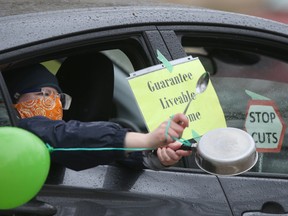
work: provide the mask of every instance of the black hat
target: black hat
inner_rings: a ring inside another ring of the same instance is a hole
[[[32,65],[21,68],[16,68],[18,69],[6,71],[3,75],[5,80],[11,97],[13,101],[14,102],[15,102],[19,95],[23,94],[24,93],[32,92],[38,89],[40,90],[43,87],[52,87],[56,89],[60,94],[62,91],[59,86],[57,78],[50,72],[49,72],[47,68],[40,64],[35,64],[37,65]]]

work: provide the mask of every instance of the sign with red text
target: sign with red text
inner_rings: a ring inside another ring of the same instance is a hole
[[[282,145],[285,132],[286,126],[279,112],[278,108],[275,103],[271,100],[250,100],[248,103],[245,124],[245,128],[248,133],[252,136],[256,144],[257,151],[262,152],[280,152]]]
[[[192,100],[191,104],[186,114],[189,120],[189,128],[185,130],[182,138],[188,139],[195,138],[192,134],[192,129],[197,131],[197,134],[202,135],[208,131],[217,128],[226,127],[226,123],[222,109],[212,83],[211,79],[206,90],[201,94],[195,95],[196,84],[199,78],[206,71],[198,58],[192,58],[191,56],[169,62],[173,65],[173,70],[171,71],[161,64],[154,66],[132,73],[128,79],[128,81],[134,95],[147,127],[149,131],[151,131],[158,127],[160,123],[166,120],[171,116],[178,113],[183,113],[184,109],[191,99]]]

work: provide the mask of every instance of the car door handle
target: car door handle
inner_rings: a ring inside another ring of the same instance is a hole
[[[288,216],[288,213],[285,213],[285,211],[283,207],[280,203],[272,201],[267,201],[269,202],[264,203],[261,209],[261,211],[255,211],[245,212],[241,215],[244,216]]]
[[[272,213],[257,212],[246,212],[241,216],[288,216],[288,213],[280,214],[274,213],[276,214]]]

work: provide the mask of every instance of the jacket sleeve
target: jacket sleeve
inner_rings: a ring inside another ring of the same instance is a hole
[[[66,122],[61,120],[57,121],[51,120],[44,117],[33,117],[19,120],[18,126],[32,132],[42,139],[46,143],[55,148],[105,148],[109,147],[118,148],[122,148],[123,146],[125,136],[128,130],[121,127],[117,124],[108,122],[88,122],[70,121]],[[53,151],[51,154],[51,160],[74,170],[81,170],[93,167],[98,165],[109,164],[118,160],[125,159],[125,152],[120,150],[113,151],[110,150],[106,151]]]
[[[46,143],[56,149],[61,148],[123,148],[125,136],[129,130],[121,127],[120,125],[110,122],[82,122],[73,120],[66,122],[61,120],[55,121],[44,117],[36,116],[38,117],[27,118],[19,120],[18,126],[29,131],[30,131],[39,137]],[[133,152],[127,155],[125,151],[117,150],[96,151],[91,149],[91,151],[52,151],[51,156],[52,161],[74,170],[81,170],[91,168],[100,165],[116,163],[121,164],[136,169],[148,168],[157,170],[165,168],[161,164],[156,155],[152,158],[150,154],[148,156],[146,153],[142,154],[142,152]]]

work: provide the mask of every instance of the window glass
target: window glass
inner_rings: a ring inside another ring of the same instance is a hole
[[[259,153],[259,159],[257,163],[250,171],[254,172],[277,173],[288,173],[287,159],[288,153],[288,141],[286,129],[288,122],[288,102],[287,98],[288,80],[288,63],[278,59],[256,53],[230,48],[228,49],[211,47],[190,45],[184,42],[183,46],[187,54],[199,58],[206,70],[210,72],[212,83],[215,89],[224,112],[228,127],[234,127],[246,130],[251,134],[256,144],[257,150]],[[190,40],[186,38],[186,42]]]

